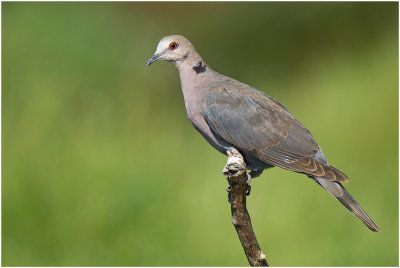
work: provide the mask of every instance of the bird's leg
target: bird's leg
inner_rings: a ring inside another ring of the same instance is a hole
[[[254,169],[252,170],[251,171],[251,172],[247,174],[247,190],[246,194],[247,196],[250,195],[251,189],[250,183],[252,179],[253,179],[259,176],[263,173],[263,169]]]

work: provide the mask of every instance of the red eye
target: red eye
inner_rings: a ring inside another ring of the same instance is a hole
[[[169,45],[169,50],[175,50],[178,46],[179,45],[175,42],[171,42]]]

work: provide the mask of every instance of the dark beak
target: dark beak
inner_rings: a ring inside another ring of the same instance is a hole
[[[159,54],[155,54],[146,62],[146,66],[152,65],[151,64],[159,59],[160,55]]]

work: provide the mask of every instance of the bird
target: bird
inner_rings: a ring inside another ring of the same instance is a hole
[[[178,70],[188,119],[197,131],[204,137],[207,142],[220,152],[226,155],[232,150],[236,150],[243,156],[247,169],[251,171],[247,174],[251,180],[261,175],[264,170],[274,166],[295,172],[305,174],[325,189],[351,212],[356,216],[371,230],[375,232],[381,232],[375,223],[352,197],[341,183],[348,182],[348,177],[342,172],[330,165],[320,147],[309,130],[280,103],[265,93],[230,77],[220,74],[207,65],[189,40],[181,35],[170,35],[164,37],[160,40],[152,57],[146,63],[146,67],[159,60],[171,62]]]

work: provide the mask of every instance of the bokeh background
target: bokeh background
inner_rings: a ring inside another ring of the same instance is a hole
[[[2,2],[2,265],[9,266],[244,266],[248,264],[231,221],[226,189],[227,183],[221,172],[227,158],[208,145],[187,120],[177,71],[171,64],[160,61],[147,68],[144,63],[153,53],[159,40],[168,34],[182,34],[189,38],[207,63],[215,70],[258,88],[280,101],[311,130],[331,164],[346,173],[350,178],[347,188],[382,229],[382,233],[372,233],[324,190],[306,176],[276,168],[269,170],[252,182],[252,193],[248,200],[248,207],[256,234],[270,264],[274,266],[398,266],[398,161],[398,2],[281,3],[277,2],[255,3],[100,3]]]

